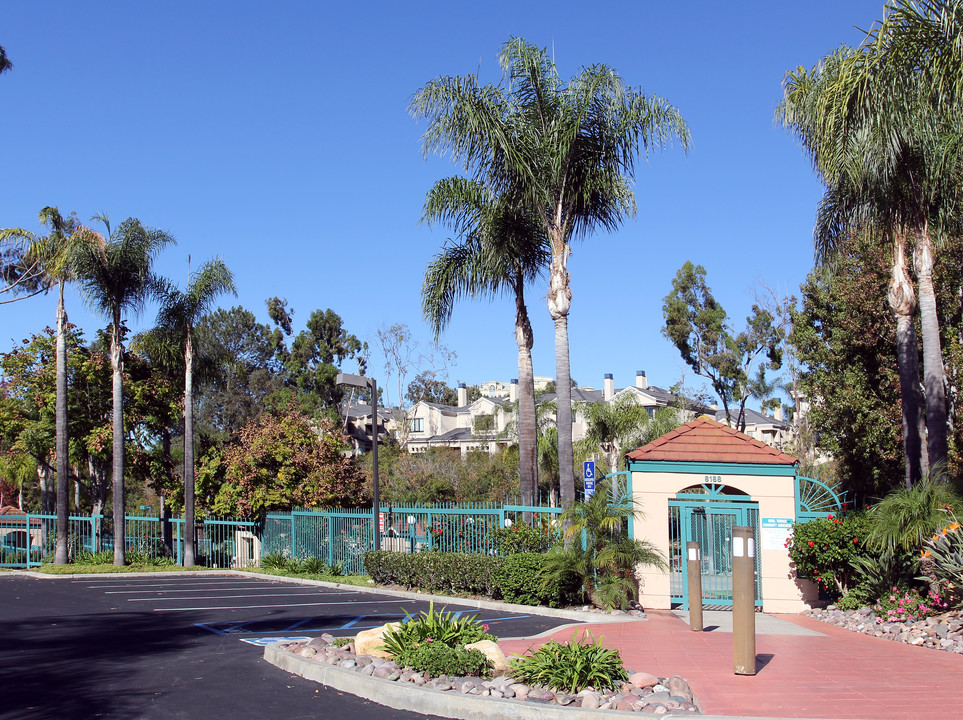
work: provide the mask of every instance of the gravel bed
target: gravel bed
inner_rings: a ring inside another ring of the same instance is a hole
[[[696,714],[701,713],[688,683],[682,677],[661,678],[645,673],[636,673],[628,669],[629,680],[617,690],[601,691],[586,689],[576,694],[554,691],[546,687],[525,685],[505,675],[489,679],[477,677],[431,677],[397,665],[394,661],[365,655],[355,655],[347,648],[334,645],[334,636],[326,634],[312,640],[281,644],[279,649],[316,663],[336,666],[342,669],[385,680],[411,684],[429,689],[487,697],[494,699],[511,699],[536,703],[604,710],[634,711],[656,715],[685,712]]]
[[[803,613],[816,619],[845,629],[912,645],[963,654],[963,613],[956,611],[926,618],[913,622],[891,622],[877,616],[871,607],[865,607],[857,610],[843,611],[832,605],[824,609],[814,609]]]

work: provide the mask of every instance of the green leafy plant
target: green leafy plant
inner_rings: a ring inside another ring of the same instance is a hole
[[[488,633],[488,626],[478,622],[477,615],[456,617],[450,612],[443,609],[436,612],[431,602],[427,611],[423,611],[416,616],[412,616],[406,612],[406,619],[399,628],[392,629],[385,633],[383,648],[396,658],[415,647],[430,642],[439,642],[451,647],[468,644],[484,640],[497,640],[494,636]]]
[[[292,565],[291,561],[282,554],[278,552],[265,555],[261,558],[260,566],[265,569],[274,570],[290,570]]]
[[[297,572],[303,574],[322,575],[327,574],[328,568],[327,564],[319,558],[315,557],[309,557],[300,561],[297,567]]]
[[[113,564],[114,555],[112,550],[106,550],[94,552],[84,549],[78,551],[75,556],[74,562],[78,564],[92,565]]]
[[[443,674],[451,676],[490,676],[492,668],[491,663],[478,649],[467,649],[462,646],[451,647],[443,642],[433,640],[416,646],[410,647],[401,652],[395,659],[398,664],[436,677]]]
[[[335,639],[332,644],[338,647],[344,647],[348,645],[353,642],[355,638],[351,637],[340,637]]]
[[[920,550],[924,542],[948,522],[955,508],[963,506],[963,502],[948,483],[926,478],[911,488],[901,488],[892,492],[868,511],[872,521],[865,541],[869,547],[880,551],[901,549],[915,552]]]
[[[564,587],[578,586],[581,597],[604,609],[628,609],[638,598],[638,588],[634,570],[638,565],[650,565],[667,570],[665,559],[656,547],[650,543],[629,538],[627,533],[628,523],[641,513],[636,502],[627,496],[615,497],[609,480],[599,482],[595,493],[589,500],[573,502],[562,515],[562,521],[568,524],[565,549],[557,548],[547,555],[545,567],[540,575],[543,590],[552,585]],[[584,534],[584,544],[580,542]]]
[[[434,552],[407,553],[384,551],[369,551],[364,554],[363,561],[366,572],[376,583],[388,585],[397,584],[409,589],[414,588],[452,595],[481,595],[493,597],[495,592],[493,573],[499,561],[498,557],[475,554]]]
[[[553,640],[540,647],[529,656],[516,656],[510,660],[512,678],[531,685],[537,684],[574,694],[588,687],[600,690],[617,688],[628,676],[618,651],[602,646],[603,636],[596,639],[587,631],[580,643],[575,632],[571,642],[563,644]]]
[[[949,518],[950,522],[933,534],[931,538],[925,542],[921,552],[920,563],[921,570],[934,577],[939,581],[951,583],[958,588],[963,588],[963,531],[961,525],[956,516],[951,514]]]

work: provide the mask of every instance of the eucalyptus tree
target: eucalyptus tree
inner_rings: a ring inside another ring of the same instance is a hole
[[[907,485],[921,477],[923,462],[916,462],[912,384],[918,383],[912,366],[915,349],[911,329],[915,312],[919,311],[923,344],[923,369],[928,463],[932,467],[944,467],[947,457],[947,420],[944,367],[933,278],[935,232],[938,236],[958,206],[957,189],[959,182],[958,113],[942,112],[933,103],[934,90],[926,74],[902,61],[898,83],[879,68],[887,63],[887,38],[897,30],[890,28],[885,35],[880,31],[857,50],[842,47],[811,69],[800,68],[786,75],[784,98],[778,112],[804,145],[827,188],[816,223],[817,256],[830,257],[842,236],[875,228],[892,243],[893,256],[890,305],[898,324],[897,346],[900,358],[901,386],[905,387],[904,424],[907,434]],[[918,305],[906,261],[906,250],[912,246],[919,291]]]
[[[640,89],[627,87],[615,69],[599,64],[584,68],[568,81],[563,80],[548,53],[516,37],[503,46],[499,56],[503,76],[500,85],[480,84],[475,75],[441,77],[429,82],[414,95],[409,108],[414,116],[429,121],[423,140],[424,152],[448,153],[497,195],[507,193],[522,200],[527,209],[538,216],[548,238],[551,256],[547,302],[555,326],[556,378],[558,390],[559,466],[563,506],[575,501],[568,324],[572,295],[568,266],[572,242],[600,229],[613,231],[637,209],[630,186],[636,158],[676,141],[688,148],[689,131],[678,111],[662,98],[646,96]]]
[[[458,239],[447,244],[434,257],[427,267],[422,290],[423,314],[437,337],[450,321],[455,301],[463,297],[494,297],[502,293],[511,295],[515,302],[515,335],[518,351],[519,404],[518,409],[519,471],[521,493],[534,502],[537,478],[535,394],[532,358],[533,334],[524,295],[525,285],[535,280],[547,265],[551,257],[544,231],[538,217],[505,196],[496,197],[482,183],[458,177],[439,180],[430,190],[426,199],[423,221],[445,223],[456,233]]]
[[[56,439],[55,446],[57,479],[56,502],[57,526],[54,564],[68,563],[69,504],[69,463],[66,336],[68,321],[64,298],[65,284],[74,280],[73,256],[82,245],[95,245],[102,240],[100,236],[80,224],[74,214],[65,218],[56,207],[46,206],[39,212],[39,221],[50,230],[46,235],[37,235],[20,227],[0,231],[0,240],[18,242],[23,251],[16,284],[31,296],[56,286],[58,291],[56,315]]]
[[[157,319],[158,325],[169,333],[182,349],[184,374],[184,547],[183,566],[193,566],[195,562],[194,502],[195,478],[193,404],[194,374],[194,329],[200,318],[211,310],[216,299],[226,293],[237,295],[232,273],[220,258],[206,262],[196,273],[190,274],[187,287],[183,292],[169,282],[160,282],[157,291],[162,304]]]
[[[145,227],[138,219],[127,218],[113,231],[106,215],[93,218],[104,223],[108,238],[100,245],[83,245],[75,255],[74,269],[82,291],[90,307],[110,320],[110,353],[112,369],[112,435],[113,450],[112,467],[112,509],[114,521],[114,565],[125,565],[125,539],[124,534],[125,512],[124,485],[125,457],[124,408],[123,390],[124,340],[127,330],[123,323],[125,316],[139,312],[147,300],[156,291],[157,281],[152,271],[153,260],[163,248],[176,241],[166,232]]]

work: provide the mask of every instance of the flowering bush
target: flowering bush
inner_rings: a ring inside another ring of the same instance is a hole
[[[786,544],[796,568],[798,576],[810,579],[831,595],[837,597],[859,582],[861,573],[852,565],[855,558],[867,556],[869,552],[863,543],[868,529],[868,520],[863,513],[854,512],[835,515],[829,513],[826,517],[794,525],[793,535]]]
[[[915,621],[942,611],[947,608],[948,604],[940,592],[930,591],[924,596],[920,590],[893,587],[890,593],[880,598],[873,608],[877,618],[876,623]]]
[[[951,516],[952,520],[948,525],[942,528],[928,540],[924,544],[921,554],[920,565],[923,572],[931,575],[940,581],[951,583],[958,588],[963,587],[963,534],[960,523],[955,516]]]

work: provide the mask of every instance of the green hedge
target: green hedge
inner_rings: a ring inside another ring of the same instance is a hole
[[[495,590],[493,575],[499,559],[491,556],[471,554],[438,552],[404,553],[385,551],[369,551],[364,554],[364,564],[366,572],[378,584],[397,584],[409,589],[420,589],[450,595],[483,595],[492,597]]]
[[[480,595],[519,604],[559,607],[570,603],[572,595],[569,589],[553,584],[543,588],[540,575],[546,555],[537,553],[521,553],[503,557],[469,554],[436,552],[404,553],[384,551],[369,551],[364,554],[365,570],[375,583],[385,585],[400,585],[408,589],[417,589],[451,595]]]

